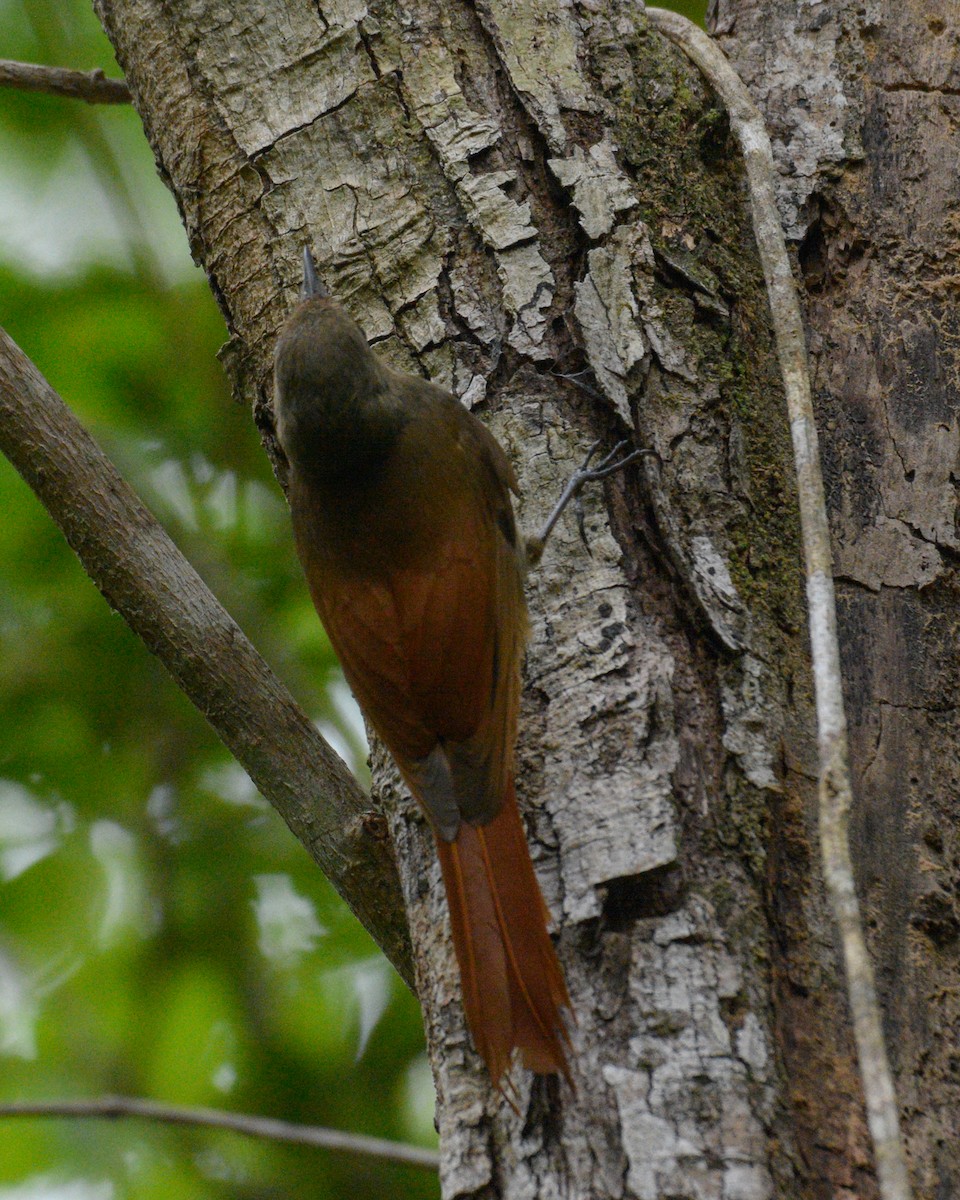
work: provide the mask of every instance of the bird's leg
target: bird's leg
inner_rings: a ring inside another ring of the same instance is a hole
[[[571,501],[575,501],[578,525],[583,542],[587,546],[582,505],[580,497],[583,489],[587,483],[601,480],[614,473],[623,469],[651,451],[637,448],[618,460],[617,456],[628,446],[627,441],[620,441],[613,450],[594,467],[590,465],[601,444],[599,440],[590,449],[581,466],[573,473],[554,508],[539,532],[526,540],[527,565],[534,567],[540,562],[547,541],[561,514]]]

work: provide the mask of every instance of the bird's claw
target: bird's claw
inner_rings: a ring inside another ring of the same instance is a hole
[[[618,461],[615,461],[623,449],[629,444],[627,440],[622,440],[601,461],[596,467],[590,469],[590,463],[601,443],[598,441],[593,444],[577,473],[578,489],[588,482],[600,480],[624,468],[649,452],[643,449],[635,449]]]
[[[581,538],[589,553],[581,493],[587,483],[601,480],[624,468],[651,451],[637,448],[618,460],[618,456],[629,443],[625,440],[620,442],[594,467],[590,466],[601,444],[599,440],[591,446],[581,466],[574,472],[553,511],[537,537],[528,540],[528,560],[532,566],[539,560],[547,540],[555,524],[566,505],[573,500]]]
[[[574,505],[577,524],[581,540],[588,554],[592,557],[592,553],[587,536],[585,524],[585,511],[583,503],[582,494],[578,491],[574,500]]]

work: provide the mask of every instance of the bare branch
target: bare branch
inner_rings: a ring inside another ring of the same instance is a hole
[[[37,494],[105,598],[161,661],[311,854],[411,987],[411,953],[398,877],[383,822],[343,764],[150,513],[48,383],[4,331],[0,329],[0,448]]]
[[[0,59],[0,86],[82,99],[88,103],[113,104],[125,104],[130,102],[131,98],[126,82],[122,79],[107,78],[101,68],[86,72],[64,68],[17,62],[12,60]]]
[[[741,145],[748,176],[754,227],[767,285],[794,446],[806,569],[808,607],[819,739],[819,819],[823,870],[843,945],[848,990],[869,1121],[883,1200],[909,1200],[911,1192],[900,1128],[897,1101],[883,1035],[873,969],[865,943],[850,858],[848,820],[852,799],[837,629],[830,542],[801,311],[776,204],[773,160],[766,127],[746,88],[717,45],[693,23],[675,13],[650,6],[645,11],[652,24],[677,44],[702,72],[728,110],[731,126]]]
[[[114,1119],[126,1117],[138,1117],[163,1123],[224,1129],[248,1136],[292,1143],[378,1158],[386,1161],[438,1171],[439,1155],[434,1151],[398,1142],[316,1126],[302,1125],[275,1119],[200,1107],[175,1106],[135,1097],[107,1096],[100,1098],[76,1101],[30,1102],[0,1104],[0,1117],[57,1117]]]

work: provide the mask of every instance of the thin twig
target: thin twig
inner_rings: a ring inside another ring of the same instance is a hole
[[[164,1123],[224,1129],[248,1136],[280,1141],[373,1157],[392,1162],[438,1171],[439,1155],[435,1151],[389,1140],[316,1126],[302,1125],[275,1119],[200,1107],[181,1107],[134,1097],[106,1096],[101,1098],[73,1101],[8,1103],[0,1104],[0,1117],[59,1117],[111,1119],[137,1117]]]
[[[380,818],[372,812],[362,790],[283,685],[69,409],[7,334],[0,328],[0,448],[39,497],[105,598],[160,660],[307,849],[412,988],[412,962],[398,873]]]
[[[88,103],[109,104],[130,104],[131,95],[124,79],[107,78],[99,68],[86,72],[66,68],[45,66],[0,59],[0,86],[82,99]]]
[[[766,280],[795,453],[804,554],[819,741],[819,823],[824,876],[841,936],[859,1063],[883,1200],[909,1200],[911,1191],[899,1123],[898,1105],[884,1040],[872,965],[867,951],[854,884],[848,837],[848,818],[852,797],[837,629],[830,542],[801,311],[776,204],[773,159],[765,125],[746,88],[716,44],[694,24],[676,13],[648,6],[645,13],[653,25],[678,45],[701,71],[725,105],[745,159],[755,234]]]

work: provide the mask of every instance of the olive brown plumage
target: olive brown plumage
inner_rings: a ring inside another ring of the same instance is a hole
[[[548,916],[533,869],[515,798],[513,759],[527,618],[523,596],[524,548],[515,527],[510,493],[518,487],[505,453],[484,425],[446,392],[424,380],[394,371],[372,352],[357,324],[318,286],[309,253],[305,252],[305,297],[280,332],[275,363],[277,433],[290,466],[289,494],[297,547],[314,602],[356,698],[433,826],[446,890],[469,1027],[494,1083],[500,1086],[514,1049],[533,1072],[569,1074],[564,1011],[571,1004],[547,927]]]

